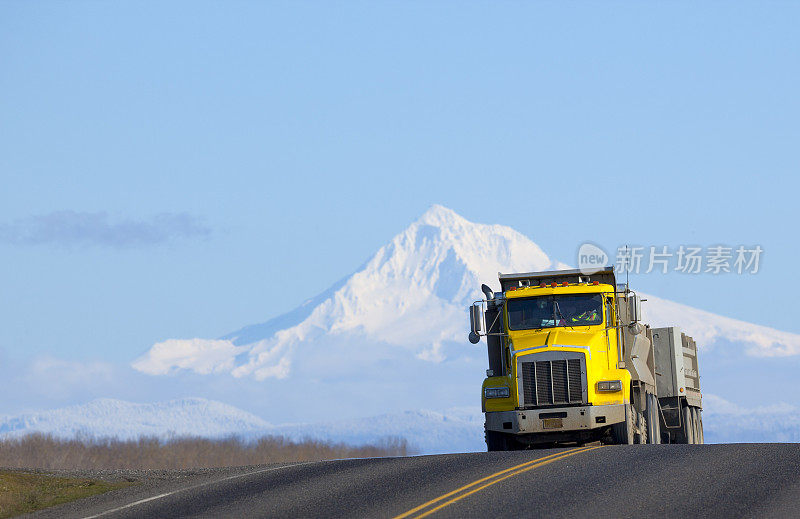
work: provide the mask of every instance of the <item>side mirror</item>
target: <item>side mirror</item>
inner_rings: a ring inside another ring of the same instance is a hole
[[[629,312],[629,318],[631,322],[638,322],[642,320],[641,309],[641,301],[637,294],[630,294],[628,298]]]
[[[483,329],[483,314],[482,307],[478,304],[474,304],[469,307],[470,325],[471,330],[468,339],[473,344],[477,344],[480,340],[480,335]]]

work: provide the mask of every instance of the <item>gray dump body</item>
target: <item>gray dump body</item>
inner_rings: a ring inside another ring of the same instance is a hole
[[[702,401],[700,389],[699,370],[697,348],[693,339],[685,334],[677,327],[651,328],[654,351],[657,393],[659,399],[674,399],[680,397],[685,397],[688,404],[698,408],[702,408]]]

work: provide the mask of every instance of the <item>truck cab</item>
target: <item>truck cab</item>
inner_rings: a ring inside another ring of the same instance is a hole
[[[588,275],[575,270],[499,275],[501,291],[493,292],[486,284],[482,287],[486,299],[477,302],[470,308],[471,326],[470,341],[475,343],[485,336],[488,345],[489,366],[481,394],[488,450],[508,450],[552,443],[602,441],[609,443],[661,443],[663,424],[669,442],[673,421],[665,424],[657,394],[656,362],[650,326],[640,324],[641,310],[639,297],[627,288],[616,285],[613,266]]]

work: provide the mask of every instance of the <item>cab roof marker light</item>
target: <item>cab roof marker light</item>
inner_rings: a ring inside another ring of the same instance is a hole
[[[598,285],[600,284],[599,281],[594,281],[593,280],[592,285]]]

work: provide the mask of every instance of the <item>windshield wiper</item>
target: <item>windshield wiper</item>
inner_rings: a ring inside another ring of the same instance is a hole
[[[567,320],[564,316],[560,309],[559,303],[558,302],[554,300],[554,308],[557,313],[558,311],[558,314],[570,328],[570,329],[574,331],[574,330],[573,326],[569,324]]]

